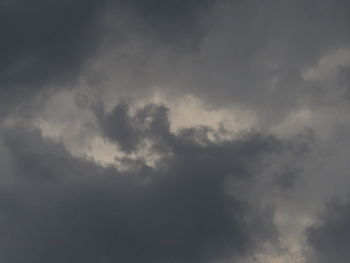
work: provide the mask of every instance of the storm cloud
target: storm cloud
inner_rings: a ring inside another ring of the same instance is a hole
[[[199,135],[196,130],[185,136],[175,136],[171,156],[160,159],[158,168],[143,166],[132,172],[122,172],[112,167],[104,167],[73,157],[59,144],[45,139],[35,130],[10,131],[3,135],[5,147],[8,151],[14,169],[8,182],[1,186],[1,230],[3,234],[1,238],[2,260],[9,262],[94,262],[98,261],[109,262],[120,261],[129,262],[209,262],[213,259],[232,257],[240,258],[251,255],[264,242],[277,242],[277,231],[273,224],[271,208],[260,205],[252,206],[246,201],[233,193],[228,192],[224,185],[226,179],[246,180],[253,175],[249,169],[259,164],[259,156],[273,153],[279,149],[279,142],[272,138],[253,135],[234,142],[205,145],[196,142],[195,137]]]
[[[213,1],[127,0],[46,0],[0,0],[0,261],[12,263],[29,262],[159,262],[316,263],[349,261],[347,232],[350,222],[348,160],[350,143],[349,132],[350,4],[344,0],[266,0],[217,0]]]
[[[308,228],[307,235],[309,243],[313,249],[313,253],[312,262],[328,262],[332,261],[337,262],[348,262],[350,258],[349,250],[348,249],[350,241],[348,235],[350,224],[349,204],[334,200],[328,204],[326,209],[319,218],[319,222],[316,224]]]
[[[8,104],[1,110],[4,111],[14,105],[27,104],[28,100],[33,100],[58,88],[69,88],[76,85],[80,72],[89,59],[93,59],[99,47],[103,44],[104,34],[113,36],[113,46],[129,42],[130,35],[137,34],[141,31],[145,38],[150,38],[165,45],[190,47],[199,39],[201,30],[197,22],[197,17],[200,13],[208,10],[209,2],[203,1],[192,1],[176,4],[171,1],[135,1],[131,3],[127,1],[97,1],[93,0],[85,1],[46,1],[36,0],[29,3],[21,0],[11,1],[4,1],[0,3],[1,21],[0,34],[2,39],[0,49],[1,62],[0,67],[0,81],[2,89],[1,104]],[[126,19],[125,29],[117,17],[122,17]],[[112,19],[106,19],[107,12]],[[111,25],[111,20],[116,23]]]

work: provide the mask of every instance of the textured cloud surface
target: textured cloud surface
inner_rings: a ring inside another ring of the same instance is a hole
[[[257,165],[259,156],[270,153],[278,149],[278,142],[272,138],[265,138],[255,135],[233,142],[203,145],[194,141],[195,136],[206,136],[199,131],[184,131],[187,135],[175,136],[171,144],[166,142],[164,146],[170,147],[171,155],[161,159],[158,167],[154,168],[143,166],[136,170],[123,173],[112,167],[104,168],[86,161],[72,157],[60,144],[44,140],[37,131],[10,131],[4,133],[4,144],[9,153],[14,172],[11,173],[11,182],[5,183],[1,188],[1,206],[2,222],[1,233],[2,260],[8,262],[94,262],[98,261],[115,262],[208,262],[212,259],[228,256],[241,257],[254,253],[260,242],[271,242],[276,236],[276,230],[273,225],[271,211],[267,207],[250,205],[243,199],[225,189],[225,180],[230,179],[245,180],[254,175],[248,170],[253,165]]]
[[[308,229],[308,239],[314,250],[315,254],[315,258],[313,262],[348,262],[350,259],[349,249],[348,249],[350,240],[347,234],[349,230],[350,224],[349,203],[343,204],[334,201],[329,204],[326,211],[320,218],[320,223]]]
[[[9,263],[40,262],[159,262],[316,263],[349,261],[347,233],[350,229],[349,202],[350,182],[348,172],[350,137],[349,103],[350,85],[350,3],[342,0],[269,0],[265,1],[251,0],[180,1],[164,0],[62,0],[0,0],[0,261]]]

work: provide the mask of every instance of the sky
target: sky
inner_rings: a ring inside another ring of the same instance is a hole
[[[162,0],[0,0],[0,261],[8,263],[240,263],[350,263],[350,179],[349,172],[350,136],[350,2],[343,0],[192,0],[184,1]]]

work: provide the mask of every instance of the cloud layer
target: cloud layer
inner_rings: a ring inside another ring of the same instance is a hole
[[[133,262],[209,262],[213,259],[229,257],[245,257],[253,254],[263,242],[277,242],[276,237],[277,233],[273,223],[271,210],[258,203],[251,205],[245,200],[226,189],[225,180],[247,180],[254,175],[250,170],[259,163],[259,156],[274,153],[279,147],[279,142],[272,138],[252,135],[233,142],[203,144],[195,141],[199,136],[206,140],[206,134],[196,130],[183,131],[183,135],[173,136],[171,144],[163,137],[162,148],[169,147],[170,154],[160,160],[156,168],[145,166],[140,160],[134,164],[134,171],[122,172],[112,167],[104,167],[73,157],[59,144],[43,138],[36,130],[24,130],[8,130],[3,136],[5,147],[9,154],[12,166],[10,177],[1,187],[1,208],[2,220],[1,233],[2,260],[9,262],[94,262],[98,261],[111,262],[116,261]],[[163,108],[159,107],[151,114],[155,118]]]
[[[349,135],[349,72],[350,64],[349,3],[343,0],[243,1],[218,0],[214,1],[126,0],[49,1],[0,0],[0,203],[0,260],[8,263],[31,262],[235,262],[242,263],[269,262],[316,263],[349,261],[347,233],[350,225],[348,198],[350,183],[348,177]]]

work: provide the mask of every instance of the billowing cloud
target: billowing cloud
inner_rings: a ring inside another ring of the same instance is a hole
[[[0,260],[11,263],[24,262],[219,262],[234,261],[239,263],[266,262],[318,263],[348,260],[345,234],[348,222],[348,203],[328,202],[335,198],[347,200],[350,184],[348,177],[349,135],[349,73],[350,63],[349,4],[346,0],[292,1],[279,0],[217,1],[125,0],[46,0],[0,0],[0,195]]]
[[[327,205],[327,208],[319,218],[317,223],[311,226],[307,230],[307,237],[309,245],[312,247],[312,254],[310,254],[310,258],[311,262],[323,263],[324,262],[348,262],[350,259],[350,254],[348,249],[350,242],[349,238],[347,234],[350,228],[350,213],[349,204],[346,202],[333,201]]]
[[[243,258],[254,254],[265,242],[270,243],[277,242],[277,233],[273,223],[271,209],[257,202],[253,206],[241,196],[226,190],[225,180],[247,180],[254,175],[253,167],[259,165],[259,159],[266,154],[271,154],[280,148],[279,142],[274,138],[255,135],[248,136],[232,142],[204,144],[196,141],[199,137],[205,139],[206,134],[199,130],[189,130],[177,135],[172,135],[172,140],[168,141],[164,135],[170,132],[163,130],[159,122],[150,132],[165,145],[170,147],[171,154],[162,158],[154,169],[144,164],[135,170],[124,172],[112,167],[102,167],[85,160],[73,157],[59,144],[43,138],[36,130],[18,129],[5,131],[3,138],[13,169],[1,186],[1,239],[2,260],[9,262],[63,262],[110,262],[115,261],[134,262],[210,262],[217,259],[229,257]],[[150,106],[143,110],[154,118],[162,112],[162,107]]]
[[[143,39],[154,39],[155,43],[161,42],[170,46],[178,46],[191,47],[199,39],[201,30],[198,21],[198,17],[203,12],[208,10],[209,2],[205,1],[193,1],[175,4],[171,1],[136,1],[131,3],[127,1],[97,1],[93,0],[83,1],[46,1],[36,0],[29,3],[21,0],[11,1],[4,0],[0,2],[1,10],[1,23],[0,34],[3,40],[0,45],[0,54],[2,58],[0,65],[0,80],[2,93],[1,100],[2,104],[7,104],[6,108],[2,106],[2,112],[15,104],[24,104],[36,98],[36,96],[45,94],[55,88],[70,88],[78,83],[80,72],[86,63],[94,57],[99,48],[104,42],[107,33],[113,41],[113,45],[119,46],[123,43],[129,43],[131,36],[141,31],[144,35]],[[124,23],[117,18],[123,17]]]

